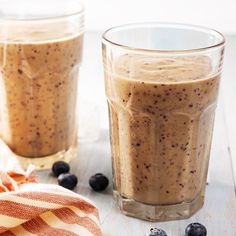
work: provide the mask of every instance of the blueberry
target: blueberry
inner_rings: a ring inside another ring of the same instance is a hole
[[[63,173],[68,173],[70,169],[70,168],[69,164],[63,161],[58,161],[54,163],[52,167],[52,171],[55,176],[58,176]]]
[[[67,173],[63,173],[59,175],[58,180],[58,184],[63,187],[71,190],[74,189],[74,188],[77,184],[78,180],[76,176],[73,174]]]
[[[109,183],[109,181],[107,177],[100,173],[98,173],[90,177],[89,182],[90,187],[95,191],[102,191],[106,189]]]
[[[197,223],[192,223],[188,225],[185,231],[185,236],[205,236],[207,235],[207,231],[205,227],[206,226],[201,225],[203,224]]]
[[[167,236],[167,234],[164,230],[156,228],[152,228],[151,227],[149,236]]]

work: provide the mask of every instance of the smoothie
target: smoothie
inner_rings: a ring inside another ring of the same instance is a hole
[[[214,118],[214,113],[216,106],[220,75],[212,75],[212,66],[209,57],[205,56],[165,57],[155,57],[133,54],[125,54],[113,59],[112,65],[105,65],[105,78],[110,117],[110,123],[115,191],[122,197],[146,204],[155,205],[166,205],[192,201],[204,192],[209,158]]]
[[[81,59],[82,45],[82,35],[74,35],[64,29],[63,26],[52,29],[43,25],[41,30],[34,30],[33,26],[25,32],[17,31],[17,27],[13,28],[7,27],[7,34],[2,28],[0,34],[0,129],[0,136],[17,155],[25,157],[41,157],[51,155],[61,151],[65,151],[76,145],[76,100],[78,72]]]

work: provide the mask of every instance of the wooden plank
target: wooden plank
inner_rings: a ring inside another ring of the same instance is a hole
[[[224,110],[227,129],[228,140],[229,144],[229,151],[232,159],[232,163],[234,171],[234,179],[236,184],[236,121],[236,77],[236,66],[235,62],[236,54],[236,36],[232,36],[225,39],[227,43],[225,57],[223,74],[222,85],[222,91],[224,95],[223,100],[224,98]]]
[[[101,127],[107,127],[107,120],[103,123],[99,130],[96,129],[99,134],[99,139],[94,142],[80,142],[79,148],[78,159],[73,161],[72,165],[72,172],[78,176],[79,181],[78,186],[74,191],[85,196],[94,201],[99,208],[104,236],[125,236],[146,235],[151,227],[160,227],[166,230],[169,236],[182,236],[185,228],[188,223],[196,221],[205,224],[208,230],[208,236],[217,236],[219,235],[236,236],[236,205],[235,188],[233,178],[232,165],[228,149],[229,146],[225,121],[225,115],[223,112],[222,98],[221,96],[219,107],[217,111],[211,157],[211,180],[210,184],[207,188],[205,206],[196,214],[188,220],[186,220],[158,223],[151,223],[139,220],[122,215],[116,207],[112,197],[112,185],[103,193],[96,193],[91,190],[88,184],[89,177],[94,173],[101,172],[105,174],[112,180],[111,171],[110,152],[108,130]],[[49,171],[42,171],[40,174],[40,181],[48,183],[56,183],[56,179],[49,175]],[[97,75],[102,73],[96,71],[96,74],[91,74],[91,70],[89,71],[91,78],[87,79],[85,70],[83,73],[81,85],[88,79],[88,84],[92,83],[91,79],[98,79]],[[97,53],[98,46],[93,48],[94,39],[90,39],[87,46],[90,47],[89,52],[90,56]],[[106,113],[106,106],[102,103],[99,108],[102,118]],[[90,34],[89,36],[99,39],[98,34]],[[100,94],[102,90],[94,94],[94,100],[96,100],[96,96]],[[234,133],[230,133],[230,138],[235,137],[236,129]],[[99,90],[103,86],[102,81],[98,88]],[[89,68],[89,64],[85,64],[84,68]],[[227,111],[230,111],[229,107],[226,105]],[[88,59],[85,63],[91,63]],[[230,100],[227,98],[224,104]],[[93,63],[92,67],[96,67]],[[105,103],[103,99],[100,100]]]

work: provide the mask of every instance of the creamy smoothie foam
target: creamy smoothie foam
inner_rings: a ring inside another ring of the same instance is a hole
[[[183,202],[191,202],[204,191],[209,158],[213,123],[219,85],[220,75],[211,76],[212,66],[208,56],[158,57],[132,54],[126,54],[113,59],[112,65],[105,67],[106,90],[109,106],[114,178],[115,188],[123,197],[147,204],[157,205],[168,204],[177,204]]]
[[[0,100],[1,104],[0,117],[0,136],[16,154],[26,157],[40,157],[54,154],[63,150],[67,150],[76,144],[76,95],[79,65],[80,65],[82,49],[82,38],[81,34],[74,35],[70,30],[67,30],[67,25],[60,24],[58,27],[45,24],[35,30],[33,25],[29,27],[23,32],[15,26],[2,27],[0,33]]]

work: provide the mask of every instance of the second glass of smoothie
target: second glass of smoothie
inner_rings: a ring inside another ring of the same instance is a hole
[[[223,57],[224,45],[224,37],[216,31],[200,27],[174,24],[139,24],[127,25],[113,28],[105,32],[103,36],[103,53],[106,93],[108,102],[110,121],[110,133],[111,141],[115,200],[123,213],[132,216],[153,221],[171,220],[185,218],[190,216],[203,206],[204,200],[206,179],[208,168],[215,112],[217,101]]]
[[[24,167],[31,163],[35,164],[37,168],[50,168],[53,162],[60,160],[68,161],[77,155],[77,119],[76,112],[78,75],[81,62],[84,25],[83,18],[83,7],[75,0],[60,1],[52,0],[43,0],[39,2],[33,2],[29,0],[24,1],[24,8],[20,7],[21,1],[12,0],[10,6],[6,1],[5,5],[1,6],[2,12],[0,19],[0,127],[0,137],[12,150],[19,158]],[[13,10],[11,4],[15,6]]]

